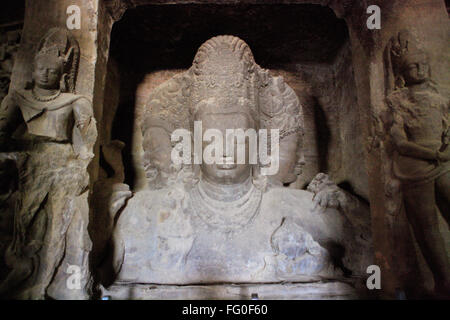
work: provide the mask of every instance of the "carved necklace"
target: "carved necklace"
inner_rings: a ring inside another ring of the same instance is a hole
[[[211,187],[201,180],[190,192],[190,197],[193,210],[198,217],[205,223],[210,226],[225,231],[232,231],[243,227],[249,224],[259,211],[260,204],[262,199],[262,191],[255,187],[249,179],[250,188],[247,192],[236,200],[217,200],[210,197],[205,191],[205,187]]]
[[[36,94],[34,90],[31,90],[32,95],[35,100],[42,102],[47,102],[55,100],[57,98],[61,95],[61,91],[59,89],[55,94],[48,96],[40,96]]]

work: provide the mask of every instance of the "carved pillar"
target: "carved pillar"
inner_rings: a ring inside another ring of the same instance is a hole
[[[20,49],[16,57],[16,61],[12,73],[10,91],[23,89],[26,82],[31,79],[33,57],[37,45],[42,36],[50,29],[55,27],[67,28],[67,20],[74,12],[66,13],[69,6],[79,6],[81,20],[80,29],[69,30],[79,44],[81,54],[78,72],[78,80],[76,84],[76,93],[87,97],[92,103],[93,111],[99,131],[102,122],[103,108],[104,87],[109,50],[109,41],[113,20],[105,5],[104,1],[98,0],[27,0],[26,4],[24,24]],[[75,200],[76,207],[83,212],[82,228],[86,228],[92,216],[89,204],[88,192]],[[88,169],[90,176],[90,187],[97,178],[99,162],[99,149],[97,141],[94,149],[95,155]],[[53,290],[52,298],[87,298],[84,294],[72,294],[69,288],[62,288],[58,287]],[[80,242],[74,240],[67,244],[67,250],[89,250],[90,240],[86,239]],[[73,261],[73,265],[82,264],[82,276],[90,277],[89,263],[84,261]],[[65,276],[69,281],[70,273],[77,270],[73,268],[68,271],[59,272],[58,277]],[[71,262],[64,259],[63,264],[57,268],[66,268]],[[76,238],[77,234],[69,235],[70,240],[72,236]],[[78,245],[84,247],[77,249]],[[65,283],[64,280],[57,283]]]
[[[388,182],[389,175],[386,171],[386,163],[393,161],[387,155],[383,141],[382,114],[386,109],[385,96],[385,81],[383,53],[390,38],[402,29],[412,30],[421,39],[425,41],[425,46],[431,53],[431,68],[435,75],[434,79],[447,87],[450,81],[448,47],[450,26],[444,1],[430,0],[394,1],[386,0],[372,1],[331,1],[330,5],[338,15],[346,20],[349,30],[352,49],[358,100],[364,137],[366,141],[366,163],[369,180],[369,189],[372,219],[373,240],[375,248],[375,262],[381,267],[382,297],[394,298],[399,291],[406,291],[407,296],[411,297],[415,294],[423,294],[427,289],[420,286],[424,283],[429,287],[430,274],[415,246],[404,211],[400,208],[392,208],[393,203],[399,203],[399,195],[392,194]],[[370,5],[378,5],[381,9],[381,30],[369,30],[366,26],[367,15],[366,8]],[[426,11],[426,15],[420,14]]]

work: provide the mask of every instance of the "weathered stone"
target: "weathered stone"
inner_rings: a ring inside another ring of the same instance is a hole
[[[317,198],[330,193],[340,194],[336,205],[328,201],[313,201],[313,192],[282,188],[273,183],[266,189],[267,177],[259,175],[256,166],[252,171],[248,162],[229,167],[218,164],[201,164],[199,176],[187,174],[192,166],[169,166],[171,149],[170,134],[177,128],[192,128],[194,120],[201,120],[204,130],[210,128],[231,129],[265,128],[280,130],[281,146],[289,136],[296,136],[292,143],[294,148],[288,146],[285,154],[294,158],[281,163],[283,176],[274,176],[275,181],[284,182],[285,175],[294,173],[297,156],[298,136],[302,129],[301,108],[293,90],[286,85],[281,77],[275,77],[255,64],[249,47],[240,39],[230,36],[220,36],[207,41],[198,51],[192,68],[158,87],[151,95],[141,124],[144,140],[143,148],[157,173],[163,172],[169,179],[159,189],[138,191],[128,202],[120,216],[114,232],[113,241],[114,254],[113,265],[117,275],[115,284],[145,283],[172,284],[254,283],[305,282],[326,279],[342,279],[350,271],[356,279],[364,279],[365,268],[371,263],[371,246],[368,207],[355,205],[338,186],[317,182]]]
[[[2,41],[0,45],[0,103],[7,94],[9,87],[12,71],[16,54],[20,44],[20,30],[13,30],[3,34],[5,36],[1,38]]]
[[[216,299],[220,300],[224,299],[229,300],[250,300],[253,294],[258,294],[258,299],[265,300],[342,300],[364,298],[355,288],[348,284],[341,282],[314,282],[316,283],[276,284],[261,284],[221,285],[173,286],[151,285],[114,285],[106,289],[102,288],[102,297],[109,297],[113,300],[126,300],[130,299],[143,300],[175,300],[179,299],[188,300],[212,300]]]
[[[0,290],[1,294],[24,299],[43,299],[48,296],[62,298],[89,298],[91,281],[88,263],[88,254],[91,249],[91,242],[87,230],[89,219],[89,209],[87,205],[87,191],[89,177],[87,173],[87,167],[93,156],[92,149],[97,136],[96,125],[90,100],[83,96],[75,94],[75,88],[80,56],[80,50],[77,41],[66,30],[54,28],[47,32],[38,45],[32,68],[33,72],[32,81],[26,90],[12,90],[2,102],[0,118],[0,130],[2,138],[1,152],[7,151],[22,160],[18,164],[19,176],[17,202],[14,215],[14,238],[8,249],[6,261],[12,270],[2,284]],[[67,291],[68,268],[71,264],[77,266],[82,279],[79,287],[71,291]]]
[[[15,193],[17,190],[17,184],[18,176],[17,167],[15,163],[17,159],[14,155],[2,155],[0,157],[0,174],[3,184],[1,188],[0,204],[1,210],[0,221],[0,236],[1,240],[0,251],[0,257],[4,256],[8,245],[12,239],[13,229]],[[20,30],[16,29],[0,34],[1,43],[0,44],[0,104],[8,93],[12,71],[16,54],[19,47],[20,39]],[[0,260],[0,274],[7,274],[7,268],[2,258]],[[5,277],[0,276],[0,281]]]
[[[388,87],[387,103],[390,111],[384,118],[389,137],[387,144],[391,146],[391,155],[393,159],[389,179],[393,186],[396,178],[401,183],[396,185],[396,197],[390,200],[400,202],[402,193],[406,214],[420,248],[434,275],[435,290],[446,295],[450,290],[450,261],[447,255],[444,239],[439,229],[439,212],[450,225],[450,150],[448,146],[450,139],[449,114],[449,99],[442,96],[431,78],[431,71],[428,56],[409,31],[402,31],[391,39],[386,50],[388,77]],[[394,206],[398,211],[401,206]]]

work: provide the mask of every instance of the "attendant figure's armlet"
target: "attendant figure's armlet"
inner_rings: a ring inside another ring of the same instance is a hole
[[[80,98],[74,102],[73,110],[75,123],[73,130],[73,145],[74,149],[77,154],[81,152],[91,152],[96,140],[97,136],[96,124],[95,119],[93,115],[92,106],[89,100],[85,98]]]

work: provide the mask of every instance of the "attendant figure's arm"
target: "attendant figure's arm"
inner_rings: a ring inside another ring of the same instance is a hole
[[[438,160],[438,150],[433,150],[419,145],[413,142],[409,141],[406,135],[404,127],[404,123],[402,117],[398,115],[394,115],[394,122],[390,132],[393,142],[397,150],[401,155],[409,157],[427,160]]]
[[[77,155],[82,159],[87,160],[93,158],[94,155],[92,151],[97,138],[96,122],[94,117],[91,102],[84,98],[81,98],[74,102],[74,105],[73,109],[75,122],[73,130],[73,134],[72,141],[74,150]]]

